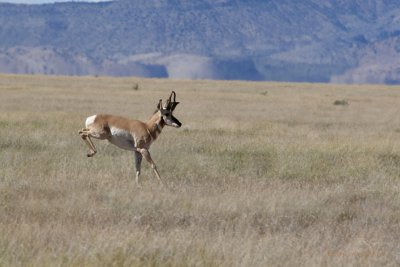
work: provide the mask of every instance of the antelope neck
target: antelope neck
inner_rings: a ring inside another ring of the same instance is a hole
[[[161,116],[153,116],[147,124],[148,126],[148,132],[152,138],[152,139],[156,139],[161,132],[165,124],[165,123]]]

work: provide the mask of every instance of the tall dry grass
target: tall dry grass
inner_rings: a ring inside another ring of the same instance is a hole
[[[400,264],[400,105],[399,87],[237,82],[154,80],[132,78],[56,77],[0,75],[0,266],[342,266],[396,266]],[[150,150],[162,176],[170,184],[171,190],[160,188],[149,166],[143,161],[143,188],[135,188],[133,155],[104,142],[96,142],[99,152],[94,158],[86,159],[86,147],[77,134],[87,116],[100,112],[116,114],[144,120],[150,116],[160,98],[166,98],[172,89],[176,91],[179,105],[174,113],[184,123],[181,129],[166,128]],[[348,105],[334,105],[335,101],[345,101]]]

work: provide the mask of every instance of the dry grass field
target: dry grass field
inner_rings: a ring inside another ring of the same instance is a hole
[[[0,75],[0,266],[398,266],[400,261],[400,87],[210,81],[182,81],[129,78],[20,76]],[[135,187],[134,158],[132,152],[121,150],[105,141],[97,141],[98,154],[92,158],[86,158],[87,148],[77,134],[84,125],[85,118],[96,113],[108,113],[146,120],[151,116],[160,98],[166,99],[173,88],[177,93],[178,106],[174,114],[183,124],[181,129],[166,128],[150,150],[162,177],[168,182],[170,189],[160,187],[149,165],[143,161],[142,188]]]

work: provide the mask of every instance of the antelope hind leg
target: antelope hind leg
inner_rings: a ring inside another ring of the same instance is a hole
[[[89,151],[87,155],[89,157],[91,157],[95,155],[97,151],[91,139],[90,138],[90,130],[86,128],[84,128],[78,132],[80,136],[87,145],[89,147]]]

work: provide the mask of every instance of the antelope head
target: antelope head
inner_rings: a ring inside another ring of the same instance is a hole
[[[162,100],[161,98],[157,106],[158,111],[161,113],[162,118],[165,123],[165,125],[172,126],[176,128],[180,128],[182,124],[181,123],[178,119],[173,116],[173,111],[177,104],[177,102],[174,102],[173,110],[172,107],[171,102],[167,102],[163,107]]]

